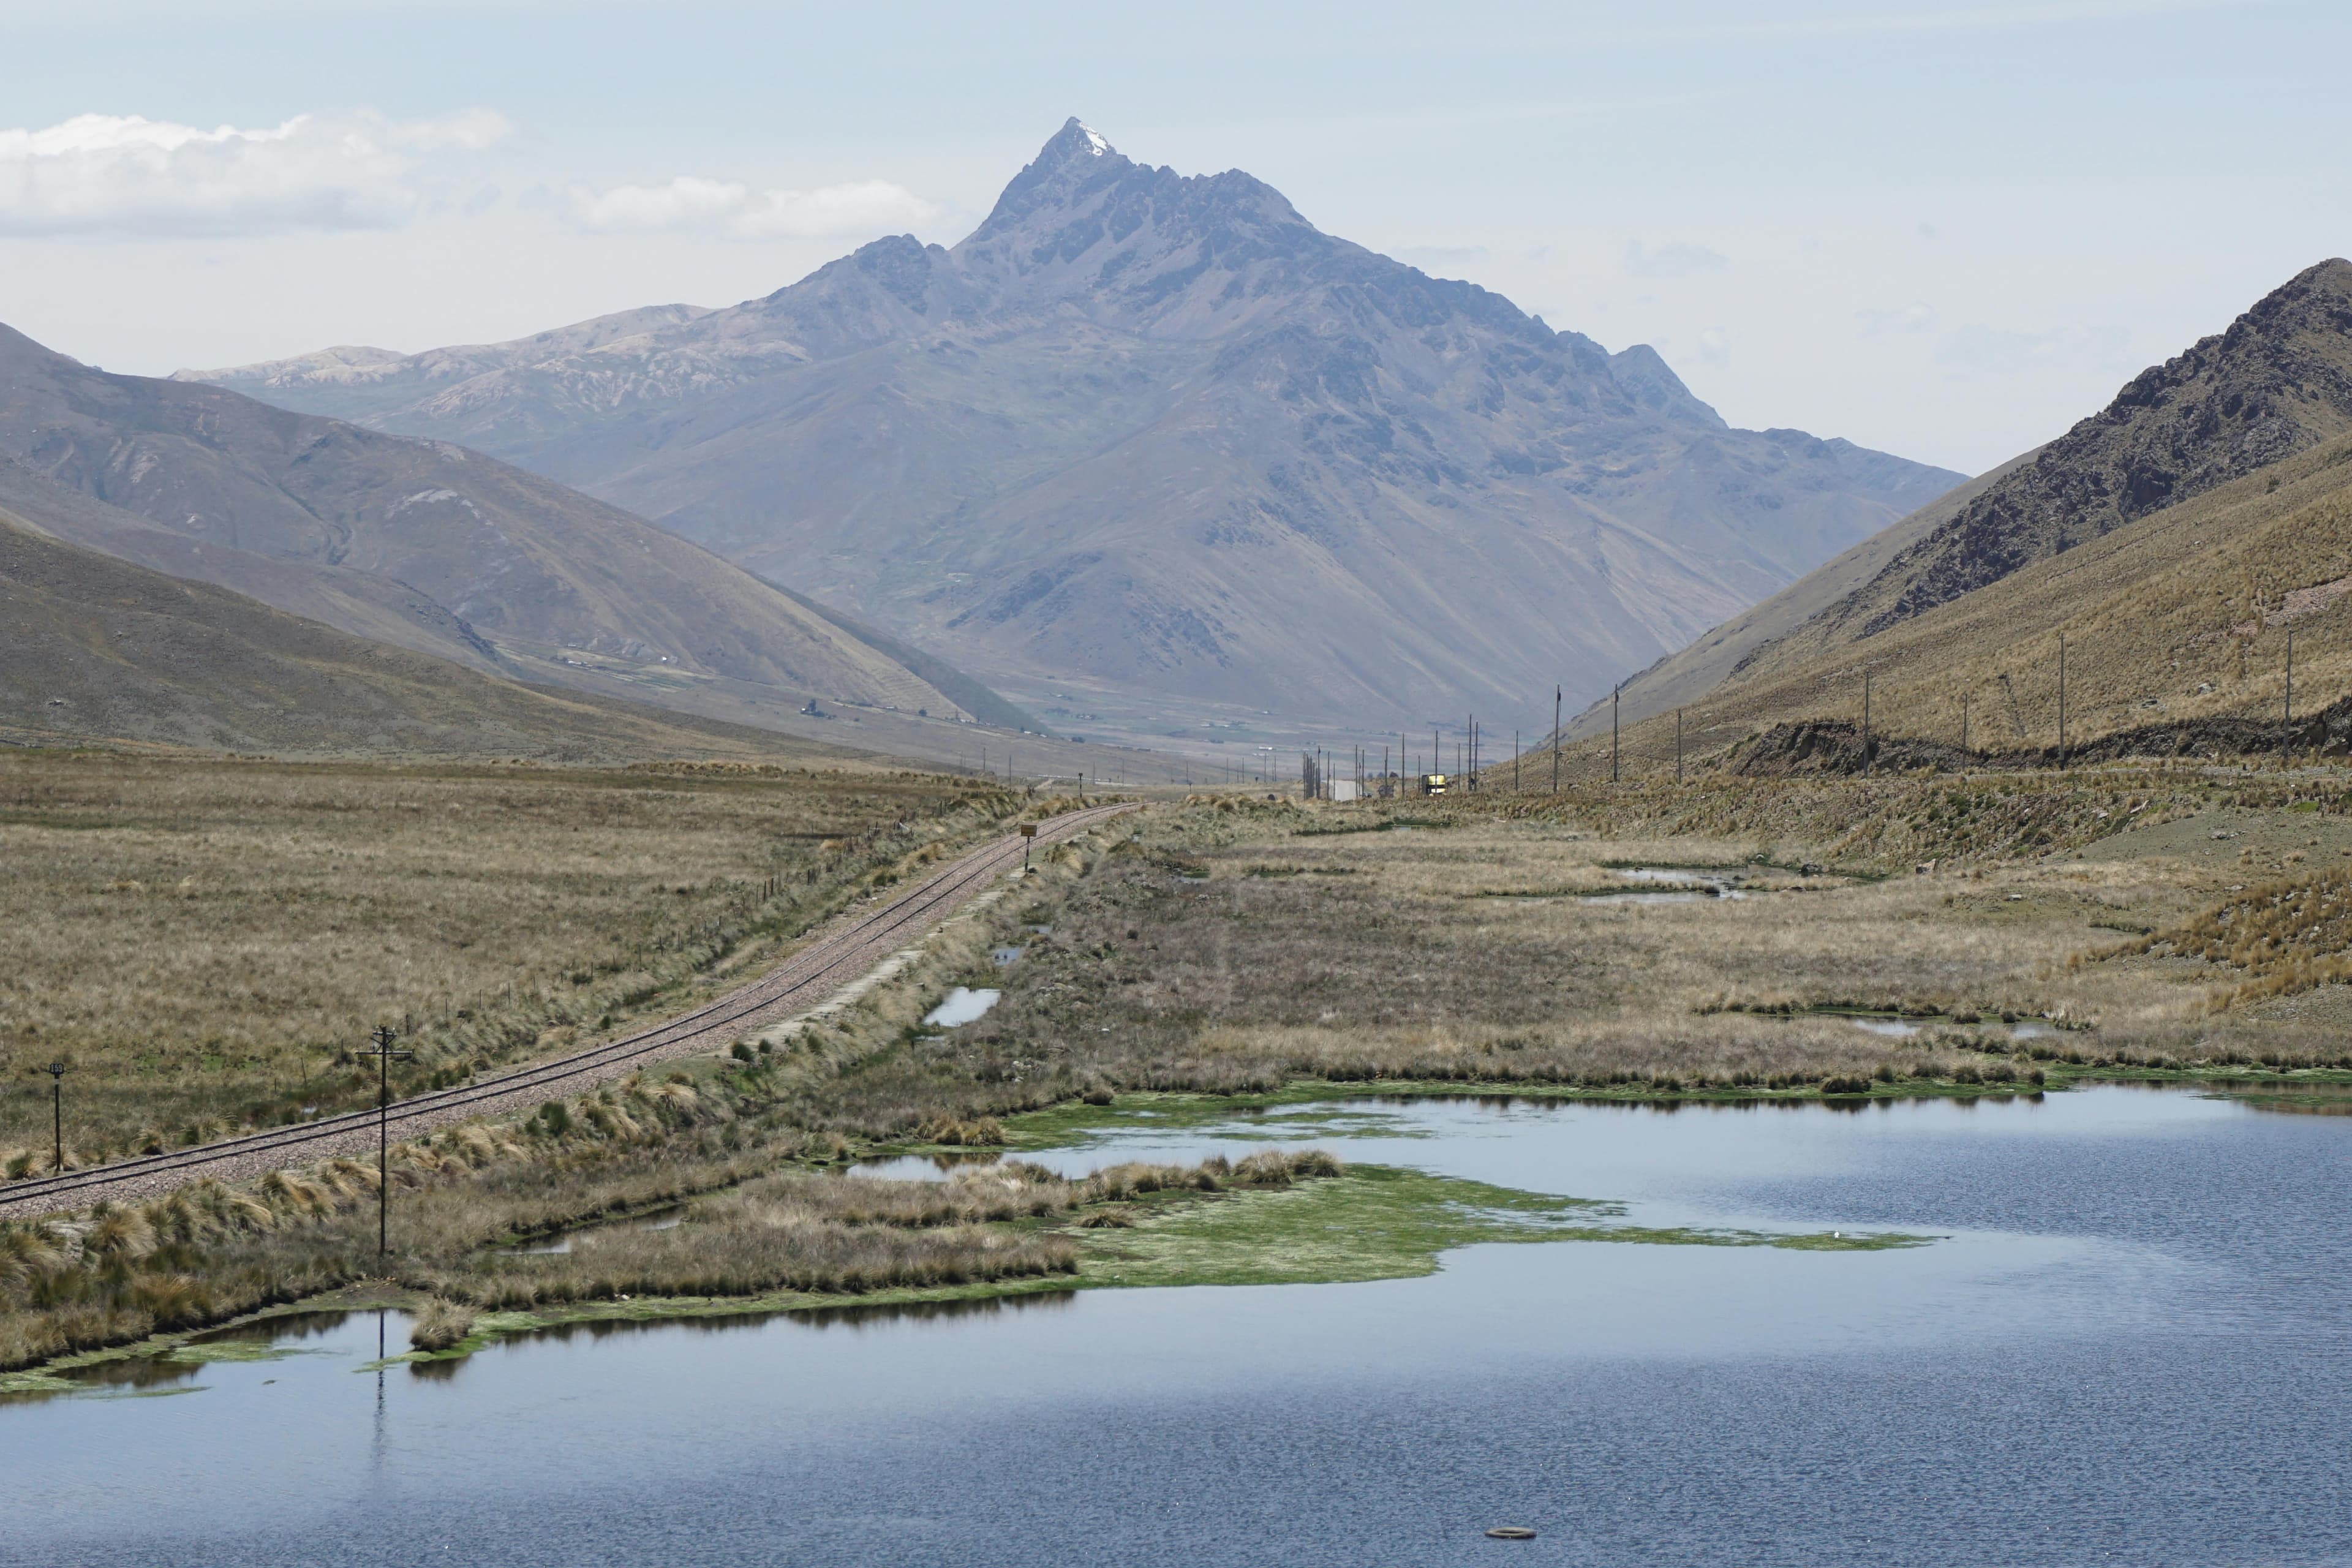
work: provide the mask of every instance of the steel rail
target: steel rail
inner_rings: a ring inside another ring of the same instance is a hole
[[[1024,852],[1024,837],[1009,835],[980,847],[874,910],[829,932],[822,932],[757,980],[657,1026],[573,1054],[412,1097],[388,1107],[388,1121],[400,1124],[559,1084],[676,1047],[697,1045],[818,984],[844,983],[839,970],[856,962],[886,935],[895,940],[909,929],[927,925],[943,904],[953,906],[997,877]],[[288,1150],[364,1131],[376,1126],[379,1112],[374,1107],[200,1145],[0,1185],[0,1215],[26,1204]],[[1050,843],[1132,809],[1131,804],[1083,808],[1039,825],[1038,838]]]

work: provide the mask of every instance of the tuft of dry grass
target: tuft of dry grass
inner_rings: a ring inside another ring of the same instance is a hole
[[[428,1300],[415,1315],[409,1331],[412,1349],[427,1352],[445,1351],[456,1345],[471,1334],[478,1314],[467,1304],[453,1302],[436,1297]]]
[[[2179,925],[2122,946],[2117,952],[2163,952],[2225,966],[2232,974],[2245,976],[2216,1001],[2250,1001],[2308,991],[2322,985],[2352,982],[2352,868],[2338,867],[2310,875],[2276,879],[2235,892]]]

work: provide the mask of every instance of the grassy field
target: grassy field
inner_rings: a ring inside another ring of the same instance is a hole
[[[0,753],[0,850],[16,917],[0,925],[0,1163],[49,1156],[49,1061],[63,1060],[71,1158],[90,1161],[365,1102],[373,1086],[350,1056],[377,1023],[395,1026],[417,1058],[394,1073],[404,1089],[594,1037],[789,940],[837,905],[861,877],[929,843],[961,844],[1011,807],[987,785],[922,775],[719,766],[612,770],[477,766],[402,767],[144,758],[117,753]]]
[[[2261,1064],[2331,1065],[2347,1059],[2333,986],[2298,1013],[2245,1005],[2267,957],[2234,964],[2189,934],[2227,901],[2341,864],[2352,848],[2352,816],[2248,801],[2241,782],[2125,777],[1988,784],[1979,801],[1933,780],[1768,785],[1557,805],[1187,808],[1162,812],[1065,893],[1034,907],[1025,955],[1003,974],[1004,1000],[980,1026],[912,1040],[818,1091],[813,1120],[853,1136],[901,1136],[951,1107],[1003,1115],[1035,1108],[1073,1079],[1090,1089],[1265,1093],[1297,1079],[1563,1085],[1599,1094],[1954,1091],[2029,1087],[2069,1071]],[[1636,903],[1663,887],[1622,873],[1679,867],[1732,881],[1743,896]]]

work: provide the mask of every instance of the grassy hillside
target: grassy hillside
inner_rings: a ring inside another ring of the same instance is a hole
[[[2041,749],[2058,743],[2060,637],[2065,637],[2067,739],[2076,745],[2121,731],[2206,718],[2284,719],[2288,634],[2293,633],[2296,711],[2309,715],[2352,692],[2352,437],[2342,437],[2019,572],[1854,644],[1817,650],[1786,640],[1684,711],[1685,749],[1693,758],[1712,754],[1770,724],[1811,719],[1861,720],[1865,670],[1869,675],[1876,734],[1959,742],[1965,705],[1969,743],[1977,751]],[[1623,767],[1652,773],[1672,767],[1675,720],[1670,712],[1627,727]],[[1573,775],[1588,779],[1606,771],[1607,729],[1575,744]]]
[[[24,745],[105,738],[235,752],[525,756],[572,761],[680,755],[815,761],[844,756],[835,748],[594,697],[539,690],[405,649],[368,642],[206,584],[185,582],[43,535],[0,511],[0,737]]]
[[[2163,750],[2175,750],[2183,721],[2284,719],[2287,632],[2298,638],[2305,712],[2345,694],[2340,619],[2332,614],[2349,571],[2342,529],[2352,428],[2352,262],[2328,260],[2300,273],[2219,334],[2137,377],[2102,411],[2055,440],[1921,511],[1630,681],[1622,711],[1633,756],[1672,765],[1674,710],[1683,710],[1684,748],[1710,752],[1770,723],[1861,717],[1868,676],[1875,733],[2017,752],[2060,744],[2059,643],[2066,638],[2066,742],[2170,725]],[[1605,702],[1580,717],[1569,734],[1605,753],[1611,719]],[[2244,725],[2214,749],[2247,743]]]
[[[1696,700],[1731,678],[1757,656],[1878,576],[1895,557],[1953,520],[1971,501],[2037,456],[2039,448],[1958,487],[1851,549],[1822,567],[1627,680],[1620,692],[1620,721],[1635,721]],[[1566,732],[1571,738],[1607,733],[1612,708],[1606,697],[1568,722]]]

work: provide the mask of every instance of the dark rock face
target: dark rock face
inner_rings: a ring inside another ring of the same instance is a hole
[[[1733,431],[1644,346],[1613,355],[1469,283],[1439,279],[1318,230],[1276,190],[1239,171],[1191,178],[1129,160],[1074,119],[1010,183],[983,223],[951,249],[884,238],[762,300],[596,339],[575,328],[526,344],[377,361],[356,350],[314,369],[257,366],[215,378],[268,399],[478,447],[631,509],[749,566],[1032,692],[1076,676],[1160,700],[1195,699],[1381,727],[1466,708],[1526,711],[1558,680],[1588,696],[1951,487],[1960,476],[1799,433]]]
[[[2297,716],[2290,731],[2284,721],[2228,715],[2168,721],[2109,732],[2080,744],[1994,751],[1976,750],[1919,738],[1872,736],[1867,749],[1870,767],[1892,774],[1924,768],[1938,772],[2007,771],[2169,758],[2231,759],[2278,755],[2284,748],[2303,758],[2352,755],[2352,699],[2343,699],[2314,713]],[[1774,725],[1737,747],[1727,766],[1732,773],[1757,778],[1809,774],[1858,775],[1864,770],[1864,742],[1857,724],[1845,721],[1807,721]]]
[[[2038,459],[1980,496],[1947,524],[1896,558],[1850,604],[1864,637],[2123,525],[2292,455],[2352,426],[2352,262],[2334,258],[2309,268],[2259,302],[2224,331],[2133,379],[2105,409],[2050,445]]]

